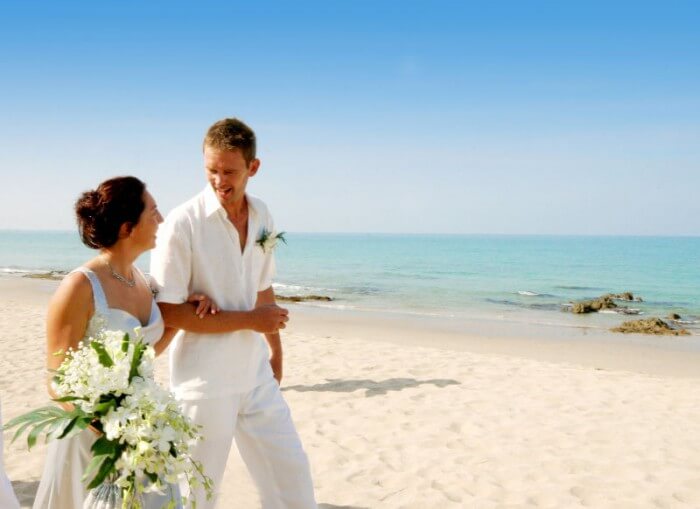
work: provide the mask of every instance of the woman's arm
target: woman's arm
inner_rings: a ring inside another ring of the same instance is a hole
[[[65,356],[55,352],[64,352],[71,348],[77,349],[79,342],[84,336],[90,318],[94,312],[92,289],[89,280],[83,275],[77,272],[68,275],[61,283],[49,303],[46,325],[47,351],[46,365],[49,370],[56,370],[61,364]],[[56,397],[52,387],[53,373],[49,371],[48,382],[48,391],[52,399]],[[61,405],[68,409],[72,409],[72,405]]]
[[[214,301],[205,295],[200,293],[195,293],[188,296],[187,303],[191,305],[195,315],[201,319],[209,314],[216,315],[220,310]],[[167,327],[167,325],[161,338],[154,346],[156,356],[160,355],[168,346],[179,329],[176,327]]]
[[[158,356],[165,351],[178,331],[178,329],[174,328],[166,327],[162,336],[160,340],[154,344],[154,348],[156,356]]]

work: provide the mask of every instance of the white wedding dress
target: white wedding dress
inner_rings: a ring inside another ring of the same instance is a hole
[[[34,509],[80,509],[87,495],[85,484],[80,481],[91,458],[90,449],[97,437],[91,430],[85,430],[68,439],[54,440],[49,444],[43,473],[33,506]],[[148,324],[142,325],[138,319],[126,311],[108,307],[107,300],[97,274],[84,267],[79,267],[74,272],[81,272],[89,279],[93,291],[95,312],[89,323],[85,338],[93,335],[102,328],[132,333],[139,327],[146,343],[153,345],[160,339],[164,330],[164,323],[157,305],[153,301]],[[178,486],[172,485],[164,494],[152,493],[144,494],[144,509],[161,509],[172,499],[177,501],[176,507],[182,508]]]
[[[4,470],[3,455],[4,450],[3,447],[3,442],[1,408],[0,409],[0,509],[19,509],[20,507],[10,482]]]

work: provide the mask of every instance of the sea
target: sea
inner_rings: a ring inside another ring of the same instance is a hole
[[[604,327],[629,319],[629,315],[610,312],[592,317],[570,313],[570,303],[593,298],[608,293],[632,292],[636,301],[617,303],[638,317],[681,315],[678,325],[700,334],[700,237],[571,236],[499,235],[435,235],[286,233],[287,244],[280,243],[276,249],[277,271],[275,293],[302,298],[305,305],[345,310],[374,311],[420,316],[442,317],[447,320],[486,317],[574,326],[581,324]],[[0,274],[4,277],[47,277],[64,274],[92,256],[94,252],[83,246],[75,232],[51,231],[0,231]],[[144,269],[148,269],[148,253],[136,262]]]

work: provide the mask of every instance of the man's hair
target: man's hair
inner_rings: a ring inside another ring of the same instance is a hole
[[[242,121],[236,118],[227,118],[218,121],[209,128],[204,139],[203,147],[209,147],[219,150],[239,150],[246,162],[246,164],[250,164],[256,157],[256,139],[254,131]]]

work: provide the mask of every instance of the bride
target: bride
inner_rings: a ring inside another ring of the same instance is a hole
[[[166,349],[176,331],[165,327],[148,282],[143,273],[133,264],[139,255],[155,246],[157,228],[163,219],[152,196],[146,189],[145,184],[135,177],[116,177],[101,183],[96,189],[83,193],[76,203],[75,208],[81,239],[88,247],[99,250],[99,254],[64,278],[50,302],[47,317],[47,368],[58,369],[64,357],[55,353],[78,347],[78,343],[100,329],[123,330],[132,334],[139,327],[144,340],[153,346],[157,355]],[[90,447],[100,433],[90,427],[69,439],[55,440],[49,444],[44,470],[34,503],[34,509],[74,509],[82,507],[87,494],[85,485],[81,479],[91,457]],[[177,486],[171,486],[166,494],[150,493],[145,495],[145,507],[151,509],[160,508],[173,499],[181,508],[180,496]],[[219,310],[205,295],[193,294],[188,300],[193,304],[193,311],[202,318],[207,312],[215,313]],[[49,395],[56,397],[53,388],[49,382]]]

